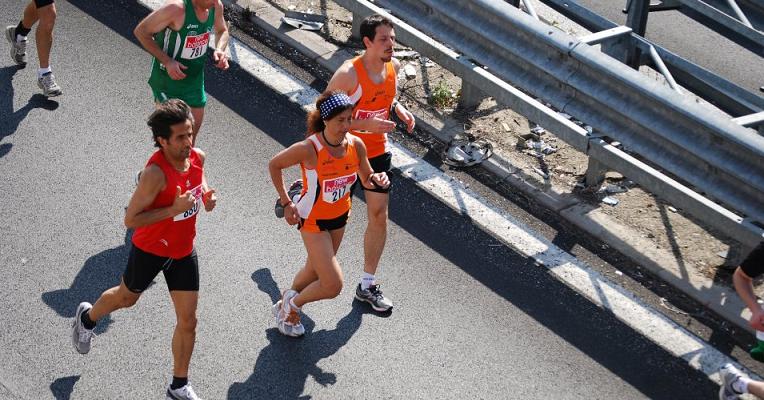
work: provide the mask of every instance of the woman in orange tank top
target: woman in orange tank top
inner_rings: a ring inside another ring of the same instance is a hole
[[[304,328],[300,321],[300,310],[304,304],[337,296],[342,289],[343,277],[336,255],[344,233],[344,228],[349,215],[351,202],[350,188],[358,179],[365,188],[386,187],[390,184],[386,173],[374,173],[368,160],[365,146],[359,138],[348,133],[352,116],[353,103],[344,92],[325,92],[316,99],[316,110],[310,112],[307,118],[308,138],[293,145],[279,153],[270,160],[269,167],[272,181],[279,195],[279,205],[283,210],[286,221],[291,225],[297,224],[308,254],[304,267],[296,274],[291,287],[273,307],[273,314],[280,333],[290,336],[300,336],[304,334]],[[282,170],[298,164],[302,169],[302,181],[297,181],[288,192],[284,185]]]

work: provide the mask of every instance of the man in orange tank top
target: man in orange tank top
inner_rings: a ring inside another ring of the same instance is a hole
[[[389,19],[379,15],[372,15],[362,20],[360,32],[366,50],[361,56],[345,62],[335,73],[328,85],[327,91],[339,90],[345,92],[355,104],[351,126],[351,132],[362,139],[367,148],[368,157],[374,172],[385,172],[391,180],[391,157],[387,134],[395,129],[396,124],[389,119],[392,110],[407,126],[408,132],[412,132],[415,125],[415,118],[397,99],[397,75],[400,68],[400,61],[392,57],[395,35],[393,24]],[[375,278],[376,273],[386,240],[389,191],[392,185],[386,188],[364,188],[368,215],[368,223],[364,238],[364,272],[360,282],[356,289],[356,298],[369,303],[374,310],[381,312],[392,310],[393,303],[383,295]]]
[[[198,399],[188,380],[188,370],[194,346],[199,284],[199,273],[196,253],[193,246],[196,217],[202,206],[209,212],[215,208],[216,202],[215,190],[208,187],[203,170],[205,155],[200,149],[192,148],[193,118],[190,107],[181,100],[174,99],[159,105],[147,122],[152,129],[155,145],[160,148],[152,156],[142,172],[136,189],[128,205],[125,216],[125,225],[134,231],[127,265],[120,284],[104,292],[94,304],[83,302],[78,305],[72,327],[72,341],[75,348],[81,355],[89,352],[97,320],[114,311],[134,305],[159,272],[163,272],[176,313],[177,323],[172,340],[172,349],[174,361],[173,380],[166,392],[167,399]]]

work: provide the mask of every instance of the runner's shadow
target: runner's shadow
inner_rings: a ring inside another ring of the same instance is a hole
[[[55,381],[50,384],[50,389],[56,400],[69,400],[73,391],[73,387],[80,378],[80,375],[74,375],[56,379]]]
[[[260,353],[256,361],[252,375],[244,382],[237,382],[229,387],[227,399],[308,399],[312,396],[302,396],[306,381],[309,376],[323,386],[334,385],[338,380],[334,373],[322,370],[317,364],[321,360],[331,356],[346,344],[359,328],[364,314],[371,313],[370,309],[359,301],[354,301],[350,312],[338,322],[335,329],[312,332],[315,324],[310,318],[304,315],[302,321],[306,328],[306,336],[302,338],[292,338],[281,335],[276,328],[270,328],[265,331],[269,343]],[[257,285],[258,289],[269,295],[273,304],[282,296],[268,269],[260,269],[251,275]]]
[[[14,92],[12,83],[13,77],[20,67],[15,66],[0,68],[0,115],[4,116],[0,120],[0,141],[16,132],[20,123],[26,118],[30,111],[36,108],[42,108],[51,111],[58,108],[58,103],[50,100],[41,94],[34,94],[23,107],[15,111],[13,109]],[[12,144],[5,143],[0,146],[0,158],[6,155],[12,149]]]
[[[61,317],[71,318],[75,316],[76,308],[80,302],[85,301],[93,302],[106,290],[119,284],[131,243],[132,230],[127,230],[124,244],[114,248],[109,249],[90,257],[79,272],[68,289],[61,289],[48,292],[42,294],[42,300]],[[109,314],[99,321],[95,329],[96,333],[100,334],[106,331],[113,321]]]

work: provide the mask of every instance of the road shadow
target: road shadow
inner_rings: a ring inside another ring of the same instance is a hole
[[[52,111],[58,108],[58,103],[49,99],[40,93],[32,95],[26,104],[18,110],[13,111],[14,91],[12,81],[16,72],[23,68],[16,66],[0,67],[0,117],[0,142],[6,137],[15,133],[21,123],[33,109],[40,108]],[[0,145],[0,158],[9,153],[12,147],[11,143],[4,143]]]
[[[57,379],[51,383],[50,388],[51,391],[56,400],[69,400],[73,391],[74,386],[79,379],[80,379],[80,375],[74,375],[72,376],[63,377]]]
[[[396,188],[391,194],[389,214],[391,221],[479,282],[485,287],[505,299],[533,319],[650,398],[655,399],[704,398],[718,390],[718,385],[701,372],[689,367],[686,362],[662,348],[620,320],[610,312],[600,308],[557,279],[547,268],[539,267],[534,259],[521,255],[474,224],[468,215],[461,215],[416,186],[415,182],[402,177],[396,180]],[[383,263],[395,262],[383,256]]]
[[[306,335],[300,339],[283,336],[274,326],[264,331],[269,343],[261,350],[255,363],[252,375],[245,382],[236,382],[229,387],[227,399],[308,399],[312,396],[302,396],[307,378],[311,377],[322,386],[331,386],[337,382],[336,374],[321,369],[318,365],[319,361],[333,355],[347,343],[360,327],[363,315],[372,312],[369,308],[360,302],[354,301],[349,313],[338,321],[335,329],[313,332],[315,324],[307,315],[303,315],[302,321],[306,329]],[[273,304],[280,299],[280,291],[269,270],[261,269],[251,275],[259,290],[269,295]]]
[[[94,303],[104,291],[119,284],[124,270],[131,244],[132,230],[128,230],[125,235],[125,239],[122,245],[101,252],[88,258],[83,266],[77,274],[69,288],[42,293],[42,301],[60,316],[66,318],[73,318],[79,303],[83,301]],[[99,321],[94,331],[98,334],[105,333],[112,322],[111,316],[107,315]]]

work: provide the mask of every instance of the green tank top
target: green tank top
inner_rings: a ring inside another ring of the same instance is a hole
[[[179,80],[171,80],[164,66],[154,57],[149,84],[158,88],[165,88],[182,89],[186,87],[193,88],[204,83],[204,68],[206,61],[206,53],[209,46],[215,18],[215,7],[210,8],[206,22],[200,22],[197,17],[191,0],[184,0],[185,12],[185,18],[182,28],[178,31],[174,31],[168,27],[154,36],[154,40],[163,52],[188,68],[182,71],[186,74],[186,78]]]

